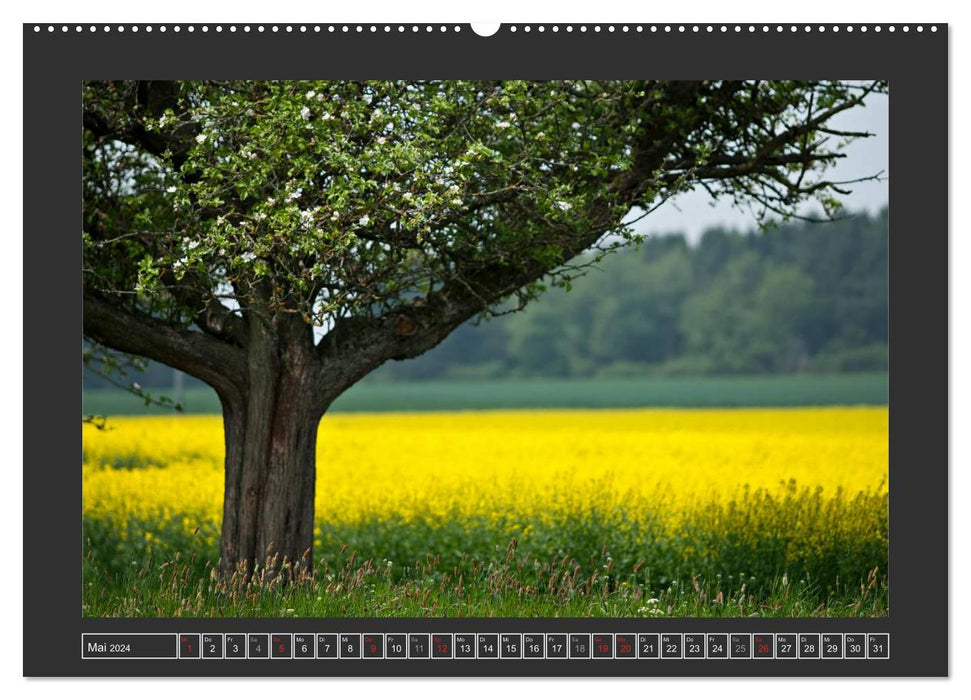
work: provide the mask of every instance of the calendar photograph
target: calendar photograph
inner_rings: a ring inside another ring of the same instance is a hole
[[[81,480],[82,616],[97,618],[876,618],[889,616],[889,82],[876,80],[379,80],[85,81],[82,86],[83,378]]]

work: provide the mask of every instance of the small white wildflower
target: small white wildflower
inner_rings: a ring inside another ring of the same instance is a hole
[[[300,111],[301,117],[306,120],[310,119],[310,112],[311,114],[309,107],[303,107]]]
[[[175,193],[177,190],[176,186],[173,185],[166,188],[166,192],[172,194],[170,193]]]
[[[340,215],[338,211],[334,210],[330,218],[335,221],[338,219]]]
[[[546,136],[545,132],[542,131],[536,134],[536,139],[541,140],[545,138]]]
[[[454,184],[449,187],[449,192],[453,193],[457,193],[460,191],[460,187],[456,184]]]
[[[504,120],[503,121],[497,122],[496,127],[501,129],[505,129],[510,127],[511,125],[512,124],[508,121]]]
[[[391,121],[387,123],[386,129],[390,131],[394,129],[394,123],[395,122]]]
[[[460,198],[456,198],[451,200],[452,205],[457,207],[462,206],[463,202]]]
[[[659,603],[659,599],[655,598],[650,598],[645,602],[649,605],[655,605]]]
[[[358,224],[361,226],[366,226],[370,223],[370,219],[368,215],[366,214],[358,220]]]
[[[287,201],[294,201],[298,199],[302,196],[303,192],[302,188],[298,187],[295,191],[291,192],[287,197]]]
[[[556,201],[556,206],[563,211],[568,211],[572,208],[572,204],[562,200]]]
[[[254,219],[258,221],[266,220],[267,216],[264,212],[258,212],[258,213],[254,215]]]
[[[305,95],[306,99],[311,99],[315,97],[316,93],[314,90],[308,90]]]
[[[324,113],[320,118],[321,121],[328,121],[332,119],[332,115],[329,113]]]
[[[383,136],[379,136],[375,139],[379,145],[381,145],[385,144],[386,140],[387,139]]]
[[[159,128],[164,128],[168,122],[169,118],[169,115],[165,114],[159,119],[158,124]]]
[[[137,391],[139,391],[143,388],[141,386],[138,382],[133,382],[132,384],[132,388]]]
[[[245,113],[247,116],[252,117],[255,115],[255,111],[251,108],[248,108]]]
[[[320,93],[316,95],[316,97],[317,101],[322,102],[325,98],[324,94],[322,93]]]
[[[404,200],[408,201],[412,200],[414,196],[413,193],[409,192],[405,192],[402,196]]]
[[[199,133],[195,138],[196,142],[201,145],[202,144],[206,141],[207,137],[208,136],[204,133]]]
[[[275,198],[271,197],[270,197],[266,200],[266,204],[270,206],[274,205],[276,202]]]
[[[193,250],[199,246],[200,245],[199,241],[194,241],[188,242],[187,249],[189,250]]]
[[[256,257],[255,253],[250,252],[246,252],[239,257],[245,262],[249,262],[253,261]]]
[[[302,224],[308,224],[312,222],[313,218],[313,212],[309,210],[301,210],[299,213],[299,217]]]

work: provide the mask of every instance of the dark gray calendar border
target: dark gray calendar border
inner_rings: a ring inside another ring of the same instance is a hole
[[[468,27],[399,32],[357,27],[301,31],[298,25],[230,30],[209,29],[153,31],[96,30],[24,25],[24,411],[24,674],[30,676],[138,675],[639,676],[873,676],[948,675],[949,594],[948,539],[948,239],[948,26],[902,25],[833,30],[833,25],[792,25],[716,30],[645,25],[569,31],[502,29],[489,39],[476,36]],[[174,620],[92,619],[81,618],[80,362],[81,315],[80,182],[80,82],[84,79],[138,79],[589,78],[616,79],[780,78],[833,79],[884,78],[890,80],[891,160],[890,201],[890,617],[869,619],[672,619],[463,619]],[[891,660],[667,660],[645,661],[596,660],[349,660],[333,665],[215,660],[181,661],[81,660],[77,652],[80,633],[163,632],[695,632],[851,632],[892,634]]]

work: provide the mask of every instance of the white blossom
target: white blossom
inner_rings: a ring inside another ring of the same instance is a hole
[[[361,226],[366,226],[370,223],[370,219],[368,215],[366,214],[358,220],[358,224]]]
[[[199,133],[201,134],[196,135],[195,139],[197,143],[201,145],[202,144],[206,141],[207,137],[208,136],[204,133]]]
[[[250,252],[246,252],[239,257],[245,262],[249,262],[253,261],[256,257],[255,253]]]
[[[511,125],[512,124],[508,121],[504,120],[496,123],[496,127],[501,129],[505,129],[510,127]]]
[[[328,121],[333,118],[331,114],[329,113],[324,113],[320,118],[321,121]]]
[[[266,200],[266,204],[270,206],[274,205],[276,202],[275,198],[271,197],[270,197]]]
[[[298,199],[302,196],[303,192],[302,188],[298,187],[296,190],[287,195],[287,201],[294,201]]]
[[[200,245],[199,241],[193,240],[188,243],[187,248],[189,250],[193,250],[199,246]]]
[[[413,193],[409,192],[405,192],[402,196],[404,200],[408,201],[412,200],[414,196]]]
[[[264,212],[258,212],[258,213],[254,215],[254,219],[258,221],[266,220],[267,216]]]
[[[330,218],[335,221],[340,218],[340,214],[336,209],[332,214]]]
[[[457,207],[462,206],[463,202],[460,198],[456,198],[451,200],[452,205]]]
[[[309,107],[303,107],[300,111],[301,116],[306,120],[309,120],[310,116],[310,111]]]
[[[562,200],[556,201],[556,206],[563,211],[568,211],[572,208],[572,204]]]
[[[386,140],[387,139],[383,136],[379,136],[375,139],[379,145],[381,145],[385,144]]]
[[[320,93],[316,95],[316,99],[321,102],[325,99],[325,97],[323,93]]]
[[[309,90],[305,95],[306,99],[310,99],[314,98],[316,94],[314,90]]]
[[[170,193],[175,193],[177,190],[176,186],[173,185],[166,188],[166,192],[172,194]]]

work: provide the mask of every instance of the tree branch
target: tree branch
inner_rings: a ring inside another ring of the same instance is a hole
[[[222,394],[235,393],[244,389],[246,384],[246,368],[244,351],[238,347],[201,333],[176,329],[169,325],[120,307],[86,291],[83,298],[83,334],[99,342],[120,351],[149,358],[179,369],[208,383]]]

